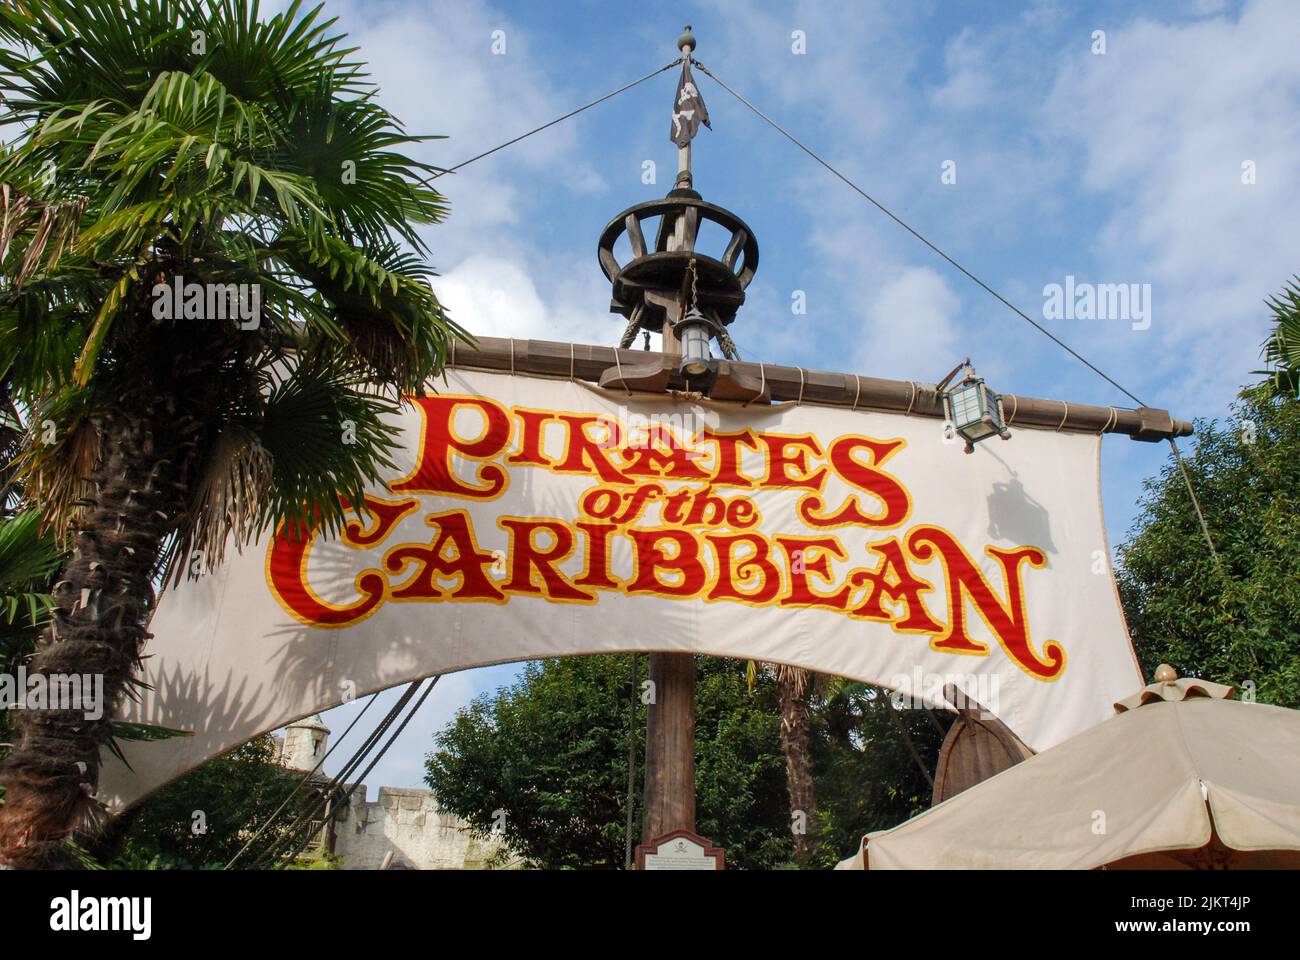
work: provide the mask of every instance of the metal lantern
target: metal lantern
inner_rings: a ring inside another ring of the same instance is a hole
[[[977,377],[972,367],[967,366],[962,380],[947,391],[944,397],[946,413],[953,430],[966,441],[965,453],[973,453],[974,444],[996,435],[1005,440],[1010,438],[1010,433],[1003,421],[999,396],[987,387],[982,378]]]
[[[692,306],[677,324],[675,331],[680,341],[682,353],[680,368],[683,374],[688,377],[701,377],[710,372],[712,365],[712,356],[709,345],[713,332],[713,324],[697,307]]]

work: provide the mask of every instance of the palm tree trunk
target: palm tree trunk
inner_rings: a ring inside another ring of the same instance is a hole
[[[63,866],[68,862],[64,838],[89,821],[101,809],[93,799],[98,788],[99,750],[110,738],[109,719],[116,714],[138,671],[153,601],[156,566],[165,541],[186,506],[186,485],[198,422],[179,413],[174,402],[146,389],[97,421],[102,454],[91,480],[92,491],[71,537],[72,555],[54,591],[56,608],[29,667],[29,674],[97,674],[103,677],[102,717],[88,721],[85,709],[18,710],[18,740],[0,774],[6,792],[0,811],[0,861],[19,868]]]
[[[807,698],[811,682],[811,672],[799,668],[777,665],[778,699],[781,718],[780,737],[785,760],[789,806],[794,837],[796,862],[801,866],[807,865],[812,850],[807,830],[812,826],[815,804],[815,795],[812,774],[810,713]]]

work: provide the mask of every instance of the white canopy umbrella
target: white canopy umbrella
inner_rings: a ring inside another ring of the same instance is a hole
[[[958,868],[1300,867],[1300,711],[1225,699],[1232,689],[1203,681],[1178,680],[1171,668],[1161,666],[1156,683],[1115,706],[1120,714],[983,782],[892,829],[868,834],[859,851],[836,869]]]

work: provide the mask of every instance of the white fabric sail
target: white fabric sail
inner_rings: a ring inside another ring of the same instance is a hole
[[[121,808],[207,759],[254,736],[358,696],[428,675],[531,658],[636,651],[678,651],[786,663],[896,689],[920,703],[940,705],[943,684],[956,683],[1040,751],[1106,719],[1113,702],[1141,683],[1110,570],[1099,496],[1099,436],[1017,427],[1010,443],[992,439],[967,457],[933,418],[791,403],[765,406],[610,392],[565,380],[453,369],[435,392],[409,404],[399,418],[406,444],[343,538],[266,536],[207,575],[165,592],[154,618],[144,677],[151,687],[129,718],[193,732],[189,737],[123,744],[131,769],[106,755],[102,789]]]

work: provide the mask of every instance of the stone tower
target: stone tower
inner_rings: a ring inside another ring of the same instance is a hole
[[[324,724],[320,716],[317,714],[286,726],[282,749],[282,758],[287,768],[305,771],[314,769],[326,753],[330,731]]]

